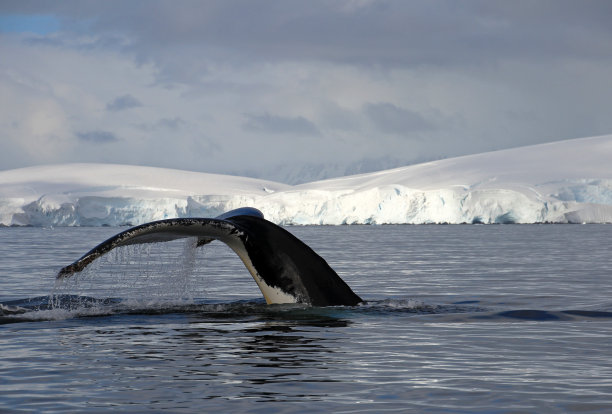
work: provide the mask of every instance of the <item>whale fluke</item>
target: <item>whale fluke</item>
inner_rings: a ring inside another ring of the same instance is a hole
[[[65,278],[83,270],[96,259],[117,247],[135,244],[162,242],[189,237],[197,237],[199,247],[215,239],[224,242],[240,257],[259,287],[268,304],[289,303],[301,303],[317,306],[326,306],[339,305],[353,306],[363,302],[323,259],[308,246],[288,231],[264,219],[260,211],[253,208],[241,208],[221,215],[215,218],[180,218],[160,220],[133,227],[112,237],[95,247],[75,262],[61,269],[56,278]]]

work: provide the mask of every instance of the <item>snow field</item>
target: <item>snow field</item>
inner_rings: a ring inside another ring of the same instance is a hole
[[[148,167],[102,164],[64,164],[0,171],[0,225],[69,226],[135,225],[149,221],[174,217],[212,217],[237,207],[252,206],[261,209],[267,219],[280,224],[319,225],[360,224],[493,223],[612,223],[612,135],[577,139],[454,158],[371,173],[314,182],[295,186],[250,178]]]

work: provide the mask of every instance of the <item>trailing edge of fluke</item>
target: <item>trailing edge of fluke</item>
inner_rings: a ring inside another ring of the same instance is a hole
[[[301,303],[316,306],[327,306],[340,305],[353,306],[363,302],[324,260],[308,246],[286,230],[264,219],[263,215],[259,210],[247,207],[230,211],[215,218],[179,218],[156,221],[133,227],[118,234],[99,244],[75,262],[61,269],[57,275],[58,279],[65,278],[83,270],[94,260],[115,248],[133,244],[162,242],[189,237],[198,237],[198,247],[216,239],[228,245],[241,259],[259,287],[268,304]]]

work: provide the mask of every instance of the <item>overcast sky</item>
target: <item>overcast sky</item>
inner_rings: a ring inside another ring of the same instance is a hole
[[[307,174],[325,165],[323,176],[350,166],[357,171],[543,142],[612,133],[612,2],[607,0],[493,1],[278,0],[274,1],[43,1],[0,1],[0,170],[46,163],[75,162],[107,162],[159,166],[209,172],[261,175],[281,180],[283,174]]]

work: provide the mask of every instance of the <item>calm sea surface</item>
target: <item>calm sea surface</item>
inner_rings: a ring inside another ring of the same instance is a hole
[[[549,412],[612,413],[612,226],[608,225],[434,225],[430,226],[378,226],[292,227],[288,229],[316,250],[368,304],[356,307],[311,308],[302,306],[266,306],[252,278],[232,251],[218,242],[195,250],[190,240],[121,249],[106,256],[78,277],[56,284],[55,272],[122,228],[0,228],[0,412],[197,412],[307,412],[540,413]]]

